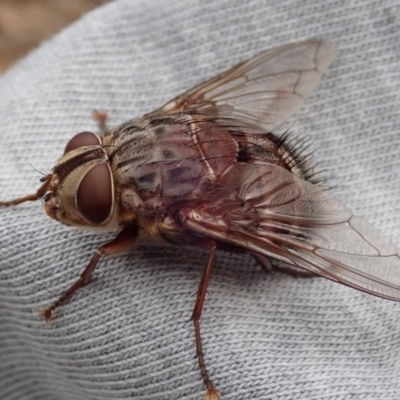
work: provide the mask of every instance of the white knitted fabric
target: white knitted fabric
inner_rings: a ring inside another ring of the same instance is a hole
[[[94,109],[107,110],[114,125],[154,109],[181,92],[267,47],[312,37],[326,37],[339,43],[338,56],[319,88],[298,115],[290,120],[291,131],[313,137],[317,165],[334,176],[335,194],[358,215],[376,225],[400,246],[400,9],[398,0],[303,1],[291,0],[181,1],[118,0],[94,11],[39,48],[2,77],[0,84],[0,200],[32,192],[39,186],[40,172],[49,172],[71,136],[80,131],[97,129],[90,112]],[[39,201],[0,211],[0,400],[93,400],[138,399],[143,400],[202,399],[204,390],[195,355],[194,333],[190,318],[200,277],[207,257],[205,251],[142,243],[132,254],[102,260],[91,282],[56,312],[54,321],[47,325],[37,312],[50,304],[78,277],[97,247],[113,235],[98,236],[62,226],[44,215]],[[281,274],[266,275],[251,257],[221,252],[217,256],[203,312],[202,327],[205,356],[210,376],[225,400],[389,400],[400,399],[400,305],[358,292],[324,279],[298,279]]]

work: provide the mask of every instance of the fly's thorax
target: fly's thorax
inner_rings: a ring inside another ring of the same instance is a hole
[[[103,147],[100,139],[95,134],[88,132],[82,132],[72,138],[66,146],[64,154],[59,160],[50,175],[48,191],[44,198],[44,207],[47,214],[51,217],[65,224],[83,227],[95,230],[115,230],[118,226],[119,208],[115,198],[114,182],[106,151]]]
[[[226,169],[236,161],[238,149],[238,145],[226,128],[218,125],[206,116],[192,113],[179,113],[171,114],[158,112],[144,116],[108,130],[105,136],[105,147],[109,153],[110,164],[114,175],[116,189],[119,194],[121,210],[135,211],[145,209],[153,210],[165,207],[178,200],[187,199],[194,199],[200,196],[205,187],[216,182]]]

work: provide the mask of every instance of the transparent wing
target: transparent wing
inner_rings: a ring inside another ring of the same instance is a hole
[[[235,66],[227,71],[204,83],[193,88],[164,105],[160,110],[173,112],[186,110],[195,110],[217,118],[222,116],[223,124],[229,123],[229,118],[237,126],[242,121],[262,129],[263,132],[270,132],[299,110],[304,102],[316,88],[322,75],[326,70],[335,56],[336,46],[329,41],[313,39],[301,42],[285,45],[265,51]]]
[[[223,176],[220,187],[206,199],[208,205],[197,210],[193,209],[182,218],[189,230],[217,241],[229,244],[263,256],[273,257],[296,267],[307,270],[335,281],[383,298],[400,301],[400,262],[399,249],[384,235],[367,222],[355,216],[340,202],[329,193],[314,185],[295,176],[279,166],[269,165],[235,164]]]

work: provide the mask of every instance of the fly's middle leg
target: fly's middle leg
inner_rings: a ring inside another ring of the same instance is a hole
[[[199,366],[204,383],[207,389],[205,396],[205,400],[220,400],[221,398],[220,393],[215,388],[209,378],[205,363],[200,330],[200,320],[204,303],[206,293],[214,260],[216,249],[216,245],[213,243],[210,247],[210,251],[206,266],[198,289],[196,301],[192,316],[195,331],[196,345],[196,352]]]

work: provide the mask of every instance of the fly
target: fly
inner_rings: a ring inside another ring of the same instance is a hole
[[[283,272],[301,271],[305,275],[318,275],[371,294],[395,301],[400,301],[400,266],[399,251],[390,240],[368,223],[357,217],[330,193],[315,181],[307,159],[289,145],[289,141],[274,134],[277,127],[297,112],[316,87],[335,56],[335,45],[325,40],[308,40],[267,50],[177,97],[155,111],[113,127],[105,128],[100,136],[90,132],[80,132],[70,140],[51,173],[41,179],[42,184],[36,193],[0,204],[8,206],[43,198],[46,214],[65,224],[94,230],[116,232],[115,239],[99,247],[79,279],[42,313],[46,320],[50,320],[55,309],[88,281],[102,256],[124,253],[132,249],[139,236],[146,236],[152,240],[162,240],[178,245],[202,246],[210,251],[199,287],[192,317],[195,333],[197,357],[208,400],[220,399],[220,395],[208,376],[203,353],[200,329],[200,319],[215,255],[217,249],[249,253],[269,269],[271,257],[288,265],[282,268]],[[97,115],[105,126],[104,115]]]

